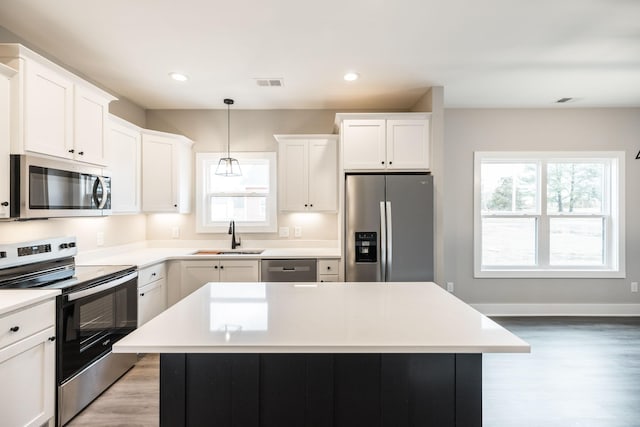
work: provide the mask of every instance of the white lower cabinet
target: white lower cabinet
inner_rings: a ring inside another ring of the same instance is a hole
[[[318,282],[337,282],[341,281],[340,278],[340,270],[339,272],[340,261],[337,259],[318,259]]]
[[[138,328],[142,325],[159,314],[167,308],[167,287],[166,270],[164,262],[139,270],[138,276]]]
[[[1,337],[0,353],[0,424],[8,426],[41,426],[53,418],[55,411],[55,301],[49,301],[0,317]],[[47,326],[41,329],[44,322]]]
[[[247,260],[211,260],[183,261],[181,265],[181,277],[180,281],[181,299],[198,289],[205,284],[209,282],[257,282],[259,279],[259,260],[255,259]]]

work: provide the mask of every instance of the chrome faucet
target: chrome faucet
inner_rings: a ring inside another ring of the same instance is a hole
[[[236,241],[235,227],[235,223],[232,219],[229,226],[228,234],[232,236],[231,239],[231,249],[235,249],[239,246],[241,245],[241,241],[239,237],[238,237]]]

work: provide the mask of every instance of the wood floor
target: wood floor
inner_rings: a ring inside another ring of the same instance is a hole
[[[640,318],[494,318],[497,322],[532,344],[532,354],[488,354],[483,356],[483,418],[485,427],[640,427]],[[67,425],[71,427],[86,426],[158,426],[158,356],[150,354],[141,359],[136,366]]]

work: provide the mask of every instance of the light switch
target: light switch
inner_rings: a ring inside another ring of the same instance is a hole
[[[302,236],[302,227],[300,226],[295,226],[294,229],[294,237],[298,238]]]

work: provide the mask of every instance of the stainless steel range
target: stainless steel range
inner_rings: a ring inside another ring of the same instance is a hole
[[[75,257],[77,250],[75,237],[64,237],[0,246],[0,289],[15,288],[38,288],[59,289],[63,292],[57,299],[56,340],[57,426],[64,425],[130,368],[137,361],[134,354],[112,354],[111,345],[137,327],[137,272],[135,266],[75,266]]]

